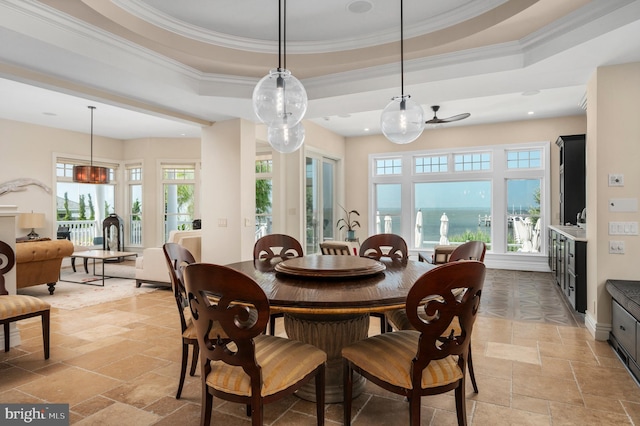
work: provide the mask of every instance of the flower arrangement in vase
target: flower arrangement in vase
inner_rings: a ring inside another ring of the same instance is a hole
[[[337,221],[336,226],[340,230],[347,228],[347,240],[355,240],[355,228],[360,226],[359,220],[352,219],[352,215],[360,216],[359,212],[355,210],[347,211],[344,207],[340,206],[340,208],[345,212],[345,217],[341,218]]]

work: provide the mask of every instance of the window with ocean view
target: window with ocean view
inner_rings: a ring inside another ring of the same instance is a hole
[[[402,236],[411,249],[430,249],[439,244],[458,244],[471,240],[479,240],[487,243],[487,249],[493,253],[528,254],[545,254],[546,250],[544,219],[549,213],[549,170],[550,142],[534,142],[521,144],[401,153],[398,157],[385,153],[371,155],[371,180],[370,233],[394,233]],[[403,168],[403,164],[413,166]]]

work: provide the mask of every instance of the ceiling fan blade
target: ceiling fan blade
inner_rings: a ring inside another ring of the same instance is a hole
[[[452,122],[457,121],[468,118],[470,115],[470,113],[463,113],[457,115],[446,118],[438,118],[438,117],[434,115],[434,118],[430,119],[425,122],[427,124],[436,124]]]
[[[444,122],[450,122],[457,121],[468,118],[470,115],[470,113],[463,113],[457,115],[446,118],[440,119]]]

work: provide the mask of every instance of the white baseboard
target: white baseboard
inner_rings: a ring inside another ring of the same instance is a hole
[[[600,341],[607,341],[609,338],[609,333],[612,329],[612,325],[608,324],[598,323],[588,310],[585,315],[585,326],[594,339]]]

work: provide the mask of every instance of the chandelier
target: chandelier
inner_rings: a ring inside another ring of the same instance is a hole
[[[73,167],[73,181],[78,183],[99,184],[105,184],[109,183],[109,168],[93,165],[93,111],[97,108],[94,106],[87,106],[91,111],[91,137],[90,139],[91,143],[90,166],[82,165],[77,165]]]

